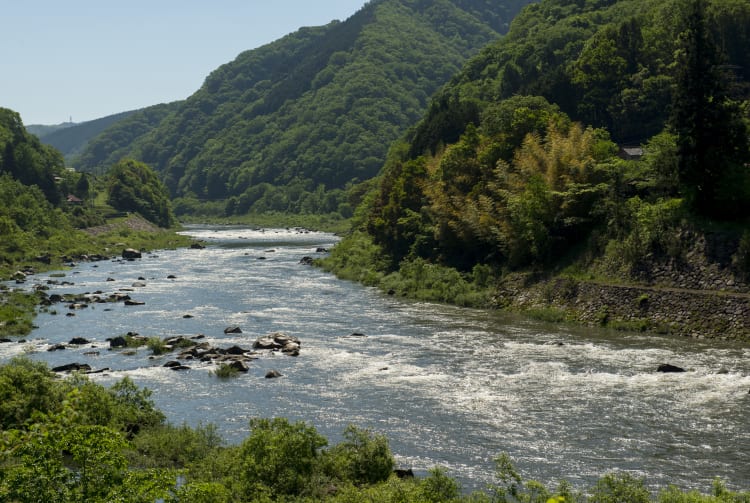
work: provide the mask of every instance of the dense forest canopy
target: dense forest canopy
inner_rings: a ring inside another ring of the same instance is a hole
[[[346,21],[300,30],[260,48],[243,53],[208,76],[201,88],[153,127],[140,129],[138,134],[124,134],[126,127],[112,128],[90,144],[75,165],[79,170],[102,172],[124,155],[147,163],[159,172],[173,196],[189,199],[228,200],[227,214],[274,210],[308,213],[336,212],[345,200],[342,191],[350,182],[371,179],[382,166],[388,146],[420,117],[431,94],[454,74],[468,58],[507,29],[509,21],[529,0],[509,0],[500,3],[476,0],[379,0],[370,2]]]
[[[26,185],[36,185],[43,191],[47,200],[52,203],[60,202],[61,190],[56,181],[64,174],[65,169],[62,155],[55,149],[41,143],[37,137],[27,132],[18,113],[6,108],[0,108],[0,174],[6,174]]]
[[[632,266],[647,256],[677,252],[675,226],[688,212],[701,217],[744,219],[750,210],[748,128],[750,25],[750,3],[735,0],[595,1],[546,0],[526,8],[512,23],[508,36],[484,49],[433,98],[423,119],[391,152],[381,175],[379,188],[370,198],[358,221],[396,268],[405,259],[425,259],[469,270],[481,263],[500,269],[555,264],[586,242],[593,257],[608,252],[608,266]],[[640,162],[619,158],[619,144],[645,146],[645,155]]]

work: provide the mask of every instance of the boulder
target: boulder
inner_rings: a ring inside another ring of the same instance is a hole
[[[132,284],[131,286],[135,288],[139,288],[146,287],[146,283],[142,281],[137,281],[133,283]]]
[[[141,301],[137,301],[130,299],[128,299],[124,301],[124,305],[127,306],[138,306],[145,305],[145,302]]]
[[[298,338],[281,332],[277,332],[269,335],[269,337],[272,337],[275,342],[280,345],[283,346],[290,343],[296,343],[299,347],[300,343]]]
[[[237,326],[231,326],[224,329],[224,333],[227,334],[237,334],[242,333],[241,327]]]
[[[126,347],[127,345],[127,340],[122,336],[118,336],[113,338],[109,341],[110,343],[110,348],[115,348]]]
[[[256,340],[253,345],[253,349],[269,350],[278,349],[282,347],[280,344],[276,343],[272,336],[265,336],[267,337],[262,337]]]
[[[670,373],[676,373],[685,372],[685,369],[682,368],[671,364],[660,364],[657,369],[657,372]]]
[[[236,345],[235,345],[223,351],[225,354],[232,355],[243,355],[250,350],[244,349]]]
[[[239,360],[235,360],[228,364],[230,367],[240,372],[248,372],[249,368],[244,361]]]
[[[191,367],[185,365],[181,365],[180,363],[180,365],[169,367],[171,370],[178,371],[185,370],[189,370]]]
[[[61,344],[56,344],[51,346],[46,350],[49,352],[57,351],[60,350],[64,350],[66,349],[65,345]]]
[[[173,360],[165,363],[163,366],[164,367],[170,368],[180,366],[182,365],[179,361]]]
[[[87,364],[73,363],[55,367],[51,369],[54,372],[62,372],[83,371],[87,372],[91,371],[91,367]]]
[[[286,354],[290,356],[297,356],[299,355],[300,347],[298,343],[292,342],[290,342],[286,344],[281,348],[282,353]]]
[[[193,243],[190,245],[190,249],[204,249],[205,247],[205,246],[201,244],[196,242],[197,243]]]
[[[305,256],[298,262],[302,265],[313,265],[314,261],[315,260],[311,257],[309,256]]]
[[[270,370],[266,372],[265,377],[267,379],[277,378],[282,377],[282,374],[276,370]]]
[[[84,338],[80,337],[73,337],[69,342],[70,345],[83,345],[88,344],[91,342],[90,341]]]
[[[128,260],[140,259],[142,256],[141,252],[132,248],[125,248],[122,252],[122,258]]]

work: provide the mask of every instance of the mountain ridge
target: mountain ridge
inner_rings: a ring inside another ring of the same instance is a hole
[[[107,135],[95,140],[74,166],[83,171],[101,171],[116,160],[109,154],[116,150],[153,166],[161,174],[174,197],[220,201],[228,198],[227,214],[271,210],[298,212],[333,212],[345,199],[343,191],[349,183],[374,177],[382,165],[389,145],[420,117],[429,97],[461,67],[467,58],[500,36],[512,17],[529,0],[510,0],[500,5],[481,0],[380,0],[368,3],[348,19],[319,27],[303,28],[265,46],[245,52],[208,75],[202,87],[170,113],[155,128],[98,156],[90,153]]]

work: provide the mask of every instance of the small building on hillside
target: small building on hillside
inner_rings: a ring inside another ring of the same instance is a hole
[[[83,204],[83,200],[79,198],[72,194],[68,194],[66,200],[68,204],[77,205],[81,205]]]
[[[644,153],[644,149],[639,146],[620,146],[619,152],[619,156],[623,159],[628,160],[640,160]]]

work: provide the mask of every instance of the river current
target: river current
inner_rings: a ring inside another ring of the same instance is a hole
[[[160,251],[137,260],[80,264],[54,280],[74,284],[50,286],[49,293],[117,292],[123,289],[145,305],[94,304],[69,316],[65,304],[57,305],[57,314],[40,314],[26,344],[0,344],[0,361],[23,352],[52,366],[75,362],[112,370],[91,377],[107,385],[126,376],[153,391],[152,399],[173,424],[215,424],[229,443],[239,442],[247,435],[249,418],[281,416],[310,423],[335,444],[347,425],[352,424],[386,434],[399,465],[421,473],[441,465],[469,491],[493,482],[495,456],[507,451],[523,476],[552,484],[564,478],[583,490],[607,472],[626,471],[643,478],[652,489],[670,483],[707,492],[716,476],[735,489],[750,489],[750,347],[746,344],[635,334],[537,322],[504,313],[406,301],[335,277],[299,261],[336,243],[335,235],[294,230],[256,230],[227,227],[191,227],[185,232],[206,242],[207,248]],[[251,364],[248,374],[220,381],[208,363],[186,362],[192,369],[179,372],[161,366],[175,354],[152,358],[145,347],[132,354],[108,350],[107,338],[133,331],[146,336],[204,336],[212,345],[250,347],[256,338],[279,330],[302,340],[299,357],[265,354]],[[53,344],[67,342],[74,336],[91,340],[89,345],[52,352],[45,351]],[[655,372],[661,362],[686,367],[686,373],[666,374]],[[242,334],[224,334],[225,327],[240,325]],[[264,379],[269,369],[277,369],[284,377]],[[46,283],[51,275],[38,275],[28,283]],[[139,277],[145,278],[145,286],[132,287]]]

